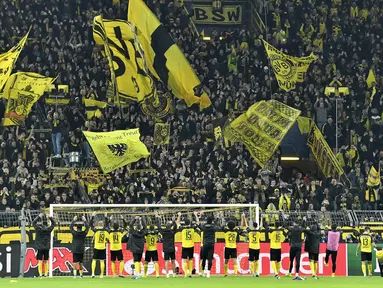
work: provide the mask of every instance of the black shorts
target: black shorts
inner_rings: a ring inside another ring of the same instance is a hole
[[[145,256],[145,262],[151,262],[149,261],[157,262],[158,260],[158,254],[157,250],[153,251],[146,251]]]
[[[142,254],[144,253],[140,252],[142,253],[133,253],[133,256],[134,262],[141,262],[142,258]]]
[[[314,261],[316,261],[317,262],[319,258],[319,254],[317,253],[313,253],[309,252],[309,260]]]
[[[183,246],[182,251],[182,259],[188,259],[192,260],[194,256],[194,249],[193,247],[189,248],[184,248]]]
[[[275,261],[280,262],[281,260],[281,249],[270,249],[270,259],[271,261]]]
[[[250,262],[257,261],[259,260],[260,250],[258,249],[249,249],[249,258],[248,258]]]
[[[37,255],[37,260],[38,260],[42,261],[40,260],[48,261],[49,259],[49,249],[39,249]]]
[[[85,253],[73,253],[73,263],[81,263],[83,262],[84,254]]]
[[[230,259],[234,259],[237,258],[237,249],[235,248],[227,248],[225,247],[224,259],[226,260]]]
[[[372,253],[365,252],[361,252],[361,261],[367,261],[371,262],[372,260]]]
[[[119,250],[115,251],[110,251],[111,261],[116,261],[116,258],[118,261],[122,261],[123,259],[123,255],[122,250]]]
[[[105,260],[106,258],[106,249],[98,250],[100,249],[94,249],[93,254],[93,259],[96,260]]]
[[[175,260],[175,252],[164,252],[164,260],[167,261],[171,260]]]
[[[202,249],[200,256],[200,259],[212,260],[214,255],[214,245],[205,245]]]

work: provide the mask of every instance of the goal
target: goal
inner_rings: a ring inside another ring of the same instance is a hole
[[[224,227],[228,221],[234,221],[238,227],[243,225],[241,219],[244,214],[248,224],[251,228],[255,223],[259,224],[259,204],[241,204],[225,205],[207,204],[203,205],[169,204],[136,205],[126,204],[117,205],[101,204],[70,204],[62,205],[53,203],[50,207],[50,215],[56,219],[56,227],[52,233],[49,263],[49,276],[72,276],[74,267],[72,257],[72,235],[70,231],[70,225],[76,215],[79,220],[84,216],[89,224],[91,217],[95,214],[94,222],[105,221],[106,217],[114,222],[119,222],[120,226],[124,226],[121,214],[128,224],[136,215],[142,217],[148,225],[159,225],[163,226],[170,221],[175,221],[179,212],[181,214],[181,223],[187,219],[193,220],[194,212],[198,213],[201,225],[205,223],[208,216],[213,216],[218,227]],[[217,232],[212,274],[222,274],[224,265],[224,233]],[[92,239],[94,232],[90,230],[86,238],[83,265],[84,276],[91,275],[91,266],[93,251]],[[123,273],[126,276],[132,275],[134,267],[132,254],[130,253],[126,243],[123,243],[124,266]],[[199,273],[199,260],[201,237],[197,232],[194,238],[195,242],[193,272]],[[175,237],[176,255],[176,272],[182,274],[180,233],[176,233]],[[163,254],[162,250],[161,235],[159,235],[159,240],[157,247],[159,258],[160,275],[165,275]],[[105,276],[111,275],[111,265],[109,249],[107,244],[106,269]],[[248,256],[245,247],[242,254],[239,246],[238,259]],[[148,269],[149,276],[154,274],[154,264],[150,263]],[[241,269],[241,264],[239,272],[245,275],[248,268]],[[239,242],[247,242],[246,237],[241,237]],[[95,275],[99,275],[98,264]],[[229,266],[229,272],[234,268]]]

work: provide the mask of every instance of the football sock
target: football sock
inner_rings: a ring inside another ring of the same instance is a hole
[[[228,264],[224,264],[224,270],[226,276],[228,273]]]
[[[101,272],[100,270],[100,275],[103,276],[104,274],[105,266],[105,262],[104,261],[100,261],[100,268]]]
[[[238,273],[238,266],[235,262],[234,267],[234,274],[237,275]]]
[[[189,260],[189,274],[192,274],[193,266],[193,260]]]
[[[83,274],[83,268],[81,264],[78,265],[79,269],[79,273],[81,277]]]
[[[255,274],[255,263],[254,262],[250,262],[250,264],[251,274]]]
[[[362,271],[364,276],[366,276],[366,268],[365,264],[362,264]]]
[[[77,274],[77,272],[76,267],[73,271],[74,276],[78,275]]]
[[[315,266],[314,262],[310,261],[310,268],[312,272],[312,273],[315,277]]]
[[[136,276],[140,275],[140,271],[141,273],[140,269],[141,265],[140,267],[140,262],[135,262],[135,270]]]
[[[315,275],[317,275],[318,267],[318,263],[316,262],[314,263]]]
[[[122,275],[123,273],[124,268],[124,264],[123,261],[120,261],[119,264],[119,275]]]
[[[144,264],[144,276],[147,276],[148,266],[148,264]]]
[[[368,263],[368,274],[371,275],[372,275],[373,268],[372,267],[372,263]]]
[[[271,262],[272,266],[273,269],[275,274],[277,275],[278,273],[277,266],[276,268],[276,263],[277,262],[273,261]]]
[[[278,274],[279,274],[281,266],[281,263],[280,262],[276,262],[277,275]]]
[[[258,268],[259,264],[258,261],[255,261],[255,273],[258,273]]]
[[[39,261],[38,264],[38,270],[39,276],[42,276],[42,269],[43,271],[42,266],[42,261]]]
[[[95,275],[96,261],[97,260],[92,260],[91,268],[92,272],[92,275]]]
[[[199,266],[200,273],[203,273],[204,269],[203,264],[202,266],[202,261],[200,261],[200,268]]]
[[[115,276],[116,263],[114,262],[111,263],[112,275]]]
[[[184,274],[187,275],[188,275],[188,265],[187,260],[184,260],[183,265]]]
[[[46,277],[49,273],[49,265],[48,261],[45,261],[44,264],[45,275]]]
[[[159,264],[157,263],[154,264],[155,268],[156,275],[158,278],[159,274]]]

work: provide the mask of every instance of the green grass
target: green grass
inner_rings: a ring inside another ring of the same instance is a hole
[[[370,287],[381,287],[383,278],[375,276],[371,278],[355,277],[335,277],[337,278],[324,277],[317,280],[308,277],[306,281],[294,281],[290,278],[283,277],[279,280],[272,277],[266,277],[254,278],[246,276],[240,277],[232,277],[224,278],[222,277],[200,278],[196,276],[191,279],[185,279],[181,277],[167,279],[163,277],[159,279],[152,277],[137,280],[114,278],[108,277],[103,279],[86,277],[82,279],[75,279],[67,277],[58,277],[51,279],[46,278],[42,279],[37,278],[31,279],[12,279],[8,278],[0,279],[0,286],[14,288],[110,288],[166,288],[224,288],[228,287],[245,288],[263,287],[266,288],[290,288],[302,287],[319,288],[331,288]]]

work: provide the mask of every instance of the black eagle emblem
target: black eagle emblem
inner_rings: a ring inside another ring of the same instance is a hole
[[[123,156],[128,149],[128,148],[127,144],[121,143],[119,144],[113,144],[107,145],[107,146],[112,153],[113,155],[118,156]]]

